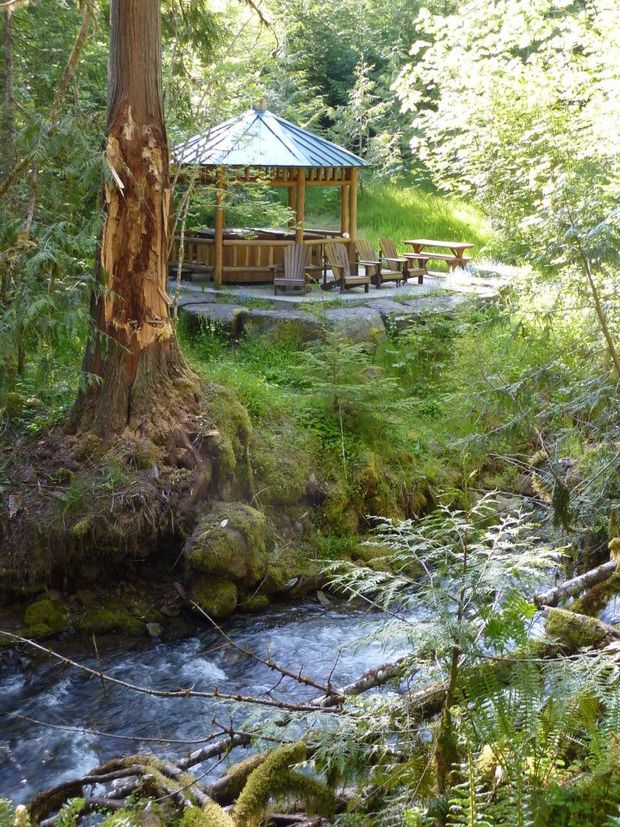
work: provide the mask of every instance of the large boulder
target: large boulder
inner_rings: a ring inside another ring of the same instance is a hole
[[[204,325],[208,327],[218,329],[234,337],[238,337],[241,332],[243,315],[247,313],[246,308],[232,304],[203,302],[201,303],[190,303],[179,307],[180,314],[187,319],[191,328],[198,329]]]
[[[390,299],[379,299],[372,302],[372,309],[378,311],[384,323],[393,329],[400,330],[407,326],[418,313],[412,306]]]
[[[379,312],[371,307],[361,306],[363,307],[346,307],[329,309],[325,311],[325,315],[327,324],[334,325],[346,339],[354,343],[363,343],[376,344],[386,339],[386,332],[383,320]]]
[[[28,605],[25,611],[25,615],[24,620],[26,628],[26,632],[29,637],[36,638],[51,636],[67,629],[69,620],[62,606],[48,598],[43,598]]]
[[[199,522],[191,537],[186,543],[184,551],[189,565],[193,571],[208,575],[212,578],[224,579],[246,588],[251,588],[260,582],[266,573],[268,556],[272,546],[272,538],[265,514],[243,503],[221,503],[207,516]]]
[[[275,338],[306,342],[321,338],[323,326],[316,317],[308,313],[281,308],[273,309],[262,309],[250,308],[243,316],[243,327],[244,333],[251,334],[256,333],[267,334]]]

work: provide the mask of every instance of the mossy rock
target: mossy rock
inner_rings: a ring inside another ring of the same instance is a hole
[[[588,616],[557,608],[550,608],[546,625],[546,633],[567,647],[572,652],[580,649],[593,647],[600,643],[607,637],[607,633],[596,620]]]
[[[106,607],[99,608],[89,612],[79,620],[77,625],[80,632],[98,635],[113,633],[125,634],[131,636],[138,636],[144,634],[146,630],[145,623],[121,606],[112,604]]]
[[[314,550],[307,547],[294,545],[296,546],[280,546],[269,556],[268,569],[265,577],[261,584],[261,594],[271,595],[281,593],[287,593],[289,589],[288,585],[292,578],[304,575],[313,575],[318,573],[320,565],[315,558]]]
[[[68,616],[58,604],[48,598],[44,598],[30,604],[26,609],[24,618],[27,636],[35,638],[41,638],[60,633],[68,628],[69,622]]]
[[[267,595],[259,594],[240,601],[238,605],[238,610],[244,613],[259,613],[267,610],[270,606],[270,601]]]
[[[193,601],[211,617],[219,619],[226,617],[234,612],[237,606],[238,594],[236,585],[232,581],[220,578],[201,577],[198,581],[193,584],[191,594]]]
[[[217,577],[230,580],[247,587],[255,586],[264,576],[266,571],[268,553],[273,545],[273,539],[265,515],[250,506],[240,503],[220,504],[215,510],[199,523],[190,539],[186,544],[185,553],[190,566],[194,570]]]

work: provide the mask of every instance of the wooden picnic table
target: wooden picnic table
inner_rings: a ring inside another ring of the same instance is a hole
[[[430,260],[441,260],[445,261],[449,264],[451,269],[458,267],[465,267],[469,260],[465,255],[465,251],[474,247],[474,243],[426,239],[409,239],[402,243],[411,245],[413,253],[405,254],[407,258],[417,261],[425,265]],[[439,252],[431,252],[425,251],[425,248],[434,248],[440,250],[449,250],[450,254]]]

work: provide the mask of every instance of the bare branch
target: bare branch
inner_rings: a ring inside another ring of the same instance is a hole
[[[188,688],[170,691],[140,686],[108,675],[102,671],[93,669],[64,656],[29,639],[4,630],[0,630],[1,634],[46,654],[67,665],[112,684],[117,685],[129,690],[156,697],[176,699],[190,697],[215,699],[270,707],[295,712],[315,712],[319,711],[335,713],[335,710],[320,709],[315,706],[307,704],[296,704],[267,698],[224,693],[217,688],[210,691],[201,691]]]
[[[304,674],[300,671],[298,672],[290,670],[277,663],[271,658],[267,659],[263,658],[250,650],[246,649],[238,644],[233,640],[227,634],[197,603],[190,601],[192,607],[208,620],[229,645],[237,651],[241,653],[272,670],[280,673],[283,677],[287,677],[303,685],[312,687],[329,696],[338,693],[333,693],[328,684],[323,684]],[[342,700],[339,695],[338,700]]]

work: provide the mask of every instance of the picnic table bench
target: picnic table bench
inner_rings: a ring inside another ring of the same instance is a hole
[[[446,262],[452,271],[458,267],[464,268],[471,259],[465,255],[465,251],[473,248],[474,244],[466,242],[457,242],[428,239],[409,239],[402,243],[411,245],[413,252],[404,254],[409,260],[417,262],[417,266],[426,268],[428,261],[438,260]],[[435,252],[426,250],[425,248],[435,248],[435,250],[450,251],[448,252]]]

